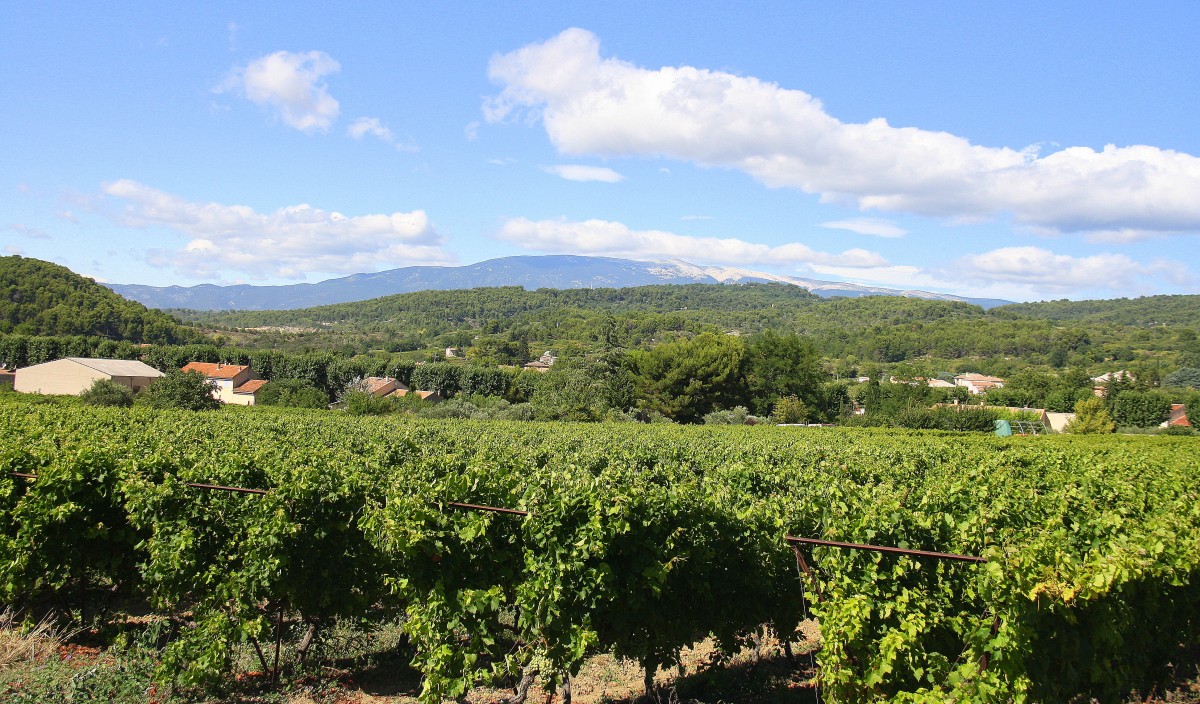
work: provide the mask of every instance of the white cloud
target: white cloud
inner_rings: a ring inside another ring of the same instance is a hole
[[[62,220],[74,224],[78,224],[78,217],[70,210],[55,211],[55,216]]]
[[[6,228],[7,229],[27,237],[31,239],[46,240],[52,239],[50,234],[43,229],[18,223],[9,223]]]
[[[547,252],[626,257],[645,260],[680,259],[706,264],[746,265],[750,264],[769,265],[816,263],[846,267],[871,267],[884,266],[888,263],[879,254],[860,249],[853,249],[837,254],[816,251],[801,243],[772,246],[732,238],[694,237],[656,230],[632,230],[622,223],[595,219],[585,221],[549,220],[534,221],[524,218],[513,218],[503,223],[498,236],[529,250]]]
[[[557,165],[544,167],[543,170],[566,180],[582,182],[594,182],[614,183],[622,181],[625,177],[610,168],[582,165]]]
[[[388,143],[393,143],[395,138],[390,129],[384,125],[378,118],[368,117],[360,117],[353,122],[349,127],[347,131],[349,135],[356,139],[360,139],[364,136],[368,134]]]
[[[469,141],[474,141],[478,139],[478,131],[481,125],[480,125],[479,121],[470,121],[464,128],[464,137]]]
[[[822,227],[847,230],[861,234],[890,238],[904,237],[908,231],[885,219],[862,217],[821,223]]]
[[[347,134],[357,140],[369,135],[392,146],[401,151],[417,151],[415,145],[399,142],[393,132],[377,118],[371,117],[361,117],[353,121],[347,130]]]
[[[963,275],[988,281],[1028,284],[1039,290],[1050,292],[1095,288],[1118,291],[1135,290],[1147,279],[1164,279],[1176,285],[1185,284],[1189,278],[1186,270],[1179,264],[1159,261],[1148,264],[1140,263],[1123,254],[1105,253],[1082,257],[1058,254],[1038,247],[1023,246],[1001,248],[984,253],[966,256],[959,263]]]
[[[8,255],[15,255],[19,256],[24,255],[24,250],[16,246],[12,245],[6,245],[2,250]]]
[[[881,117],[862,124],[844,123],[826,113],[820,101],[806,93],[749,77],[685,66],[648,70],[615,58],[601,58],[598,37],[583,29],[568,29],[552,39],[492,58],[488,74],[503,90],[483,103],[484,118],[497,123],[524,109],[528,118],[539,119],[559,152],[576,155],[650,155],[742,170],[769,187],[792,187],[820,195],[822,200],[857,204],[860,208],[971,220],[1009,214],[1019,223],[1060,232],[1119,231],[1144,234],[1200,231],[1200,157],[1150,146],[1071,147],[1043,155],[1040,150],[975,146],[961,136],[909,127],[894,127]]]
[[[279,51],[253,60],[244,67],[235,68],[226,80],[216,88],[216,93],[239,89],[249,101],[276,110],[286,124],[303,132],[326,131],[337,120],[340,110],[338,101],[328,94],[323,78],[340,70],[340,64],[326,53],[319,51],[300,53]]]
[[[1078,257],[1056,253],[1039,247],[1023,246],[1001,248],[978,254],[967,255],[947,266],[922,268],[906,265],[851,269],[846,267],[813,264],[809,268],[820,274],[858,282],[899,288],[946,291],[965,296],[1028,300],[1050,296],[1076,295],[1080,293],[1118,295],[1140,295],[1163,291],[1164,283],[1185,287],[1193,281],[1191,275],[1181,264],[1164,261],[1141,263],[1123,254],[1107,253]]]
[[[256,279],[275,277],[301,279],[309,272],[355,273],[413,264],[446,264],[453,260],[442,247],[443,239],[437,234],[424,211],[348,216],[303,205],[288,206],[270,213],[259,213],[248,206],[193,202],[127,179],[103,185],[104,193],[125,203],[124,207],[107,215],[125,227],[167,227],[191,238],[182,250],[153,250],[151,258],[156,265],[170,266],[197,278],[224,278],[232,272],[243,272]]]

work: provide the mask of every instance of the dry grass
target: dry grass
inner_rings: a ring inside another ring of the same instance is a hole
[[[0,611],[0,670],[22,664],[43,662],[56,654],[77,633],[61,629],[47,616],[31,627],[25,627],[11,610]]]
[[[656,671],[657,701],[670,702],[709,701],[708,694],[724,701],[767,702],[809,701],[813,697],[806,681],[811,675],[805,654],[819,646],[820,630],[815,622],[804,622],[791,639],[796,662],[788,661],[781,640],[766,632],[755,635],[756,644],[731,655],[721,654],[710,638],[682,651],[679,665]],[[333,696],[315,697],[305,693],[295,693],[286,704],[415,704],[419,682],[398,662],[346,677]],[[637,662],[602,653],[589,658],[571,682],[572,703],[577,704],[629,704],[643,696],[643,670]],[[513,690],[493,688],[476,688],[464,700],[473,704],[496,703],[511,695]],[[540,679],[529,692],[529,703],[561,702],[561,698]]]

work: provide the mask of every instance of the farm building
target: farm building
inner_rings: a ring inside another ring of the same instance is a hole
[[[78,395],[92,386],[96,380],[107,379],[125,386],[136,392],[148,386],[164,374],[141,361],[68,357],[18,369],[13,388],[19,392],[64,395]]]
[[[361,381],[362,390],[375,396],[381,397],[389,395],[398,390],[408,390],[408,386],[391,377],[367,377]]]
[[[394,397],[404,397],[411,394],[416,396],[422,400],[428,401],[432,403],[440,403],[443,399],[439,393],[435,391],[410,390],[407,387],[396,390],[387,395]]]
[[[215,387],[213,397],[226,404],[254,405],[256,392],[265,384],[249,366],[216,363],[190,362],[180,370],[184,372],[197,372],[203,374]]]
[[[966,373],[954,377],[954,384],[966,388],[970,394],[975,395],[982,394],[991,389],[996,388],[1001,388],[1005,385],[1005,380],[997,377],[993,377],[975,373]]]
[[[1192,425],[1188,417],[1185,404],[1172,404],[1171,406],[1168,420],[1161,424],[1161,427],[1191,427]]]
[[[1072,412],[1046,412],[1047,424],[1052,430],[1059,433],[1063,432],[1068,424],[1076,418],[1076,414]]]

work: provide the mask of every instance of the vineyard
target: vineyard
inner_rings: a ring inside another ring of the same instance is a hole
[[[198,413],[38,404],[9,398],[0,402],[0,601],[13,608],[52,607],[81,618],[104,618],[107,602],[136,600],[176,625],[163,644],[157,677],[176,686],[201,688],[234,675],[233,648],[250,642],[268,667],[278,618],[297,624],[297,647],[340,618],[372,619],[400,613],[427,702],[453,699],[480,685],[515,682],[534,671],[550,683],[571,677],[590,654],[608,652],[637,661],[649,671],[676,662],[682,648],[709,636],[730,653],[765,625],[787,638],[807,614],[819,620],[824,645],[816,654],[818,687],[827,701],[1067,701],[1079,696],[1118,700],[1132,690],[1148,691],[1171,675],[1170,664],[1200,640],[1200,440],[1168,437],[1074,437],[1002,438],[842,429],[424,421],[250,408]],[[981,556],[979,563],[808,545],[799,546],[812,575],[801,578],[786,535]],[[454,503],[502,507],[511,512],[464,510]],[[262,493],[204,489],[197,484],[259,489]]]

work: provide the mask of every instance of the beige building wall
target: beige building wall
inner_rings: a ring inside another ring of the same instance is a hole
[[[106,374],[67,359],[61,359],[23,368],[17,370],[14,390],[19,392],[64,395],[79,395],[93,384],[95,380],[109,378]]]
[[[148,386],[155,381],[158,377],[113,377],[113,381],[117,382],[131,388],[135,393],[140,391]]]
[[[215,385],[215,389],[212,396],[225,404],[248,405],[253,405],[255,397],[251,394],[235,394],[233,390],[235,387],[235,379],[210,379],[209,381]]]

